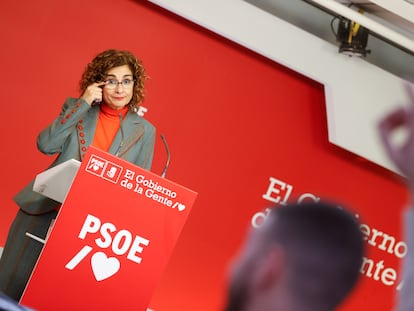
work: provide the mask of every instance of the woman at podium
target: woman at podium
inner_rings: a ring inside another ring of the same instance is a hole
[[[146,169],[150,169],[152,161],[155,141],[155,128],[151,123],[138,115],[138,108],[144,97],[144,83],[147,77],[141,61],[129,51],[113,50],[106,50],[97,55],[85,68],[80,81],[80,98],[68,98],[64,103],[61,111],[55,120],[38,135],[37,144],[39,151],[48,155],[57,155],[51,167],[72,159],[82,160],[87,150],[90,145],[108,152]],[[56,218],[60,203],[33,191],[34,179],[13,198],[19,206],[19,210],[11,226],[0,263],[0,290],[16,300],[19,300],[44,244],[27,236],[26,232],[45,240],[52,220]]]

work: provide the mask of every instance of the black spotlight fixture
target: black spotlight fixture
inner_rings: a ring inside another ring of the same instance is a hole
[[[336,39],[340,44],[339,49],[339,53],[345,54],[351,56],[365,57],[367,53],[371,51],[366,49],[368,40],[369,30],[365,28],[359,24],[343,17],[340,17],[339,20],[338,29],[336,35]]]

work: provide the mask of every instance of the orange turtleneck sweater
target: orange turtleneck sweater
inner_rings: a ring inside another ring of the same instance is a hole
[[[128,111],[128,106],[124,107],[125,108],[119,110],[115,110],[106,105],[103,102],[100,106],[100,111],[95,132],[94,139],[92,143],[93,146],[100,149],[104,151],[108,151],[120,127],[121,120],[120,115],[124,118]]]

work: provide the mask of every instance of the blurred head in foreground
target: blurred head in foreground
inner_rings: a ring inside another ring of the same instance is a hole
[[[231,268],[229,292],[226,311],[305,310],[316,310],[321,311],[332,310],[342,302],[357,282],[363,255],[363,240],[359,225],[350,212],[333,204],[325,202],[312,203],[290,204],[286,206],[273,208],[264,223],[257,229],[251,229],[238,255],[235,259]]]

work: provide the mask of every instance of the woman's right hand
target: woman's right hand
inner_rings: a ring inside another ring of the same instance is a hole
[[[90,105],[95,102],[101,102],[102,100],[102,86],[106,84],[106,82],[98,82],[92,84],[88,86],[84,92],[81,97],[83,99]]]

